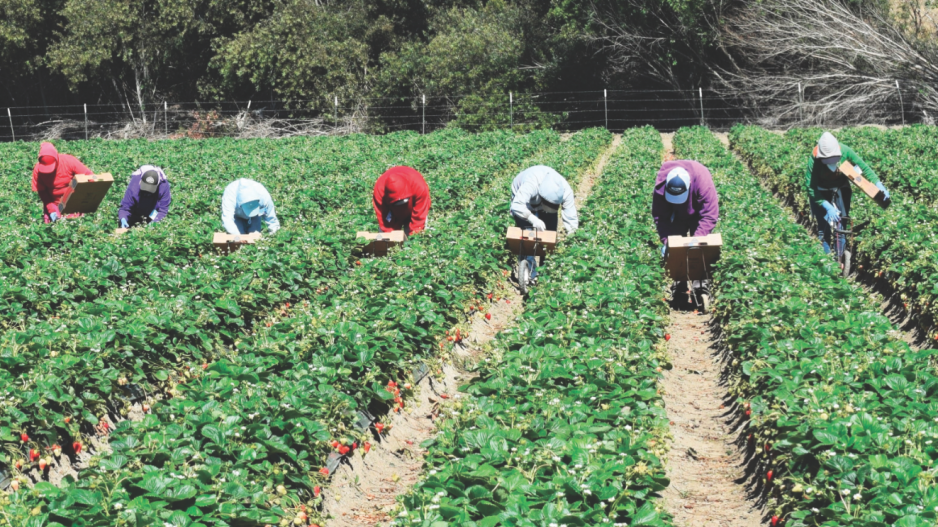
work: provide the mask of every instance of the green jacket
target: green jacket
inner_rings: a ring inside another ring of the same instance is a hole
[[[813,152],[809,159],[805,174],[809,202],[819,205],[826,200],[819,198],[819,189],[829,189],[849,184],[847,177],[840,173],[831,172],[828,167],[816,159]],[[875,184],[880,182],[878,176],[868,164],[864,161],[849,147],[840,142],[842,154],[840,162],[849,161],[855,166],[859,166],[862,172],[862,176]]]

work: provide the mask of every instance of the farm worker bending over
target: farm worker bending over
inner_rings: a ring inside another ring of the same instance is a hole
[[[562,221],[567,234],[572,234],[578,227],[578,218],[573,191],[567,181],[557,172],[548,166],[538,165],[526,169],[518,174],[512,182],[512,199],[510,210],[517,227],[551,231],[556,231],[558,226],[558,211],[561,211]],[[531,279],[537,278],[535,256],[527,256],[531,269]]]
[[[267,223],[270,234],[274,233],[281,227],[276,216],[274,204],[269,193],[263,185],[253,180],[247,179],[239,179],[227,185],[222,198],[222,221],[228,234],[246,234],[254,232],[260,232],[262,219]]]
[[[710,234],[718,221],[719,207],[718,198],[711,174],[707,168],[698,162],[689,160],[673,160],[663,163],[657,175],[652,204],[652,213],[659,237],[662,243],[661,252],[663,257],[666,252],[668,236],[704,236]]]
[[[428,185],[421,174],[415,169],[405,166],[395,166],[388,170],[379,177],[374,187],[373,200],[373,206],[377,216],[379,227],[382,232],[389,232],[403,229],[408,236],[417,233],[426,228],[429,210],[431,203]]]
[[[852,194],[852,187],[848,178],[836,169],[845,161],[849,161],[866,178],[882,191],[886,199],[890,199],[890,194],[885,188],[872,168],[849,147],[841,144],[831,133],[825,131],[820,138],[808,162],[805,175],[810,206],[818,224],[818,233],[825,253],[831,253],[831,223],[839,224],[841,216],[849,216]],[[833,192],[834,188],[839,188],[843,203],[843,211],[833,203]]]
[[[167,215],[171,202],[170,185],[162,169],[151,165],[143,165],[137,171],[133,172],[119,208],[118,218],[122,228],[129,228],[141,223],[154,223],[160,221]]]
[[[94,173],[73,156],[65,154],[59,154],[52,143],[43,142],[40,147],[37,162],[34,167],[32,177],[32,190],[38,194],[44,205],[44,212],[43,217],[45,223],[55,222],[62,216],[60,208],[62,199],[70,191],[72,179],[76,175],[90,175]],[[66,216],[70,218],[81,217],[80,212]]]

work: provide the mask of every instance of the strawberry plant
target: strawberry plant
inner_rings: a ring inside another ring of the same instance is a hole
[[[667,364],[663,336],[668,307],[659,300],[665,279],[654,252],[655,233],[648,216],[653,175],[660,161],[662,144],[655,130],[644,128],[627,132],[582,211],[583,225],[551,258],[516,327],[499,335],[492,358],[479,364],[479,377],[461,390],[464,396],[447,409],[438,436],[424,444],[429,448],[426,476],[405,500],[396,524],[429,526],[446,524],[505,525],[668,525],[669,519],[652,500],[667,484],[660,458],[666,451],[667,420],[657,388],[658,368]]]
[[[747,411],[739,443],[747,445],[751,469],[755,468],[755,489],[768,495],[774,522],[791,527],[822,526],[929,525],[935,522],[938,497],[931,482],[938,453],[933,443],[938,434],[938,408],[929,399],[938,382],[934,372],[936,350],[915,351],[892,335],[895,329],[878,311],[878,305],[858,286],[840,277],[836,264],[802,227],[788,220],[776,200],[705,128],[681,129],[674,137],[676,155],[700,160],[711,169],[721,198],[721,223],[726,234],[724,250],[714,278],[716,317],[729,370],[729,389]],[[764,144],[742,143],[757,152],[774,145],[767,136]],[[736,128],[734,141],[749,135],[749,130]]]

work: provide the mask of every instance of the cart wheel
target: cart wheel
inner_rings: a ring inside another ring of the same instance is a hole
[[[528,287],[531,273],[530,262],[526,259],[520,259],[518,262],[517,275],[520,291],[522,295],[526,295],[528,292]]]
[[[845,249],[842,258],[841,262],[842,270],[842,276],[846,277],[850,276],[852,255],[850,249]]]
[[[705,293],[699,295],[704,314],[710,312],[711,302],[710,295]]]

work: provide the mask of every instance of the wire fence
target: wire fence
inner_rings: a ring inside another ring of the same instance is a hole
[[[508,92],[504,98],[479,97],[472,94],[371,98],[365,97],[344,101],[334,96],[323,100],[263,101],[156,102],[139,105],[113,103],[76,105],[7,107],[8,127],[0,127],[0,141],[57,139],[202,138],[232,137],[237,138],[345,134],[357,132],[376,133],[409,130],[424,133],[452,125],[472,131],[551,127],[563,132],[601,125],[614,132],[638,126],[651,125],[662,131],[672,131],[684,126],[702,124],[721,131],[741,122],[773,127],[792,126],[791,108],[792,101],[800,102],[797,124],[813,124],[834,127],[850,123],[825,122],[823,115],[811,116],[811,101],[805,101],[800,85],[789,100],[779,100],[754,109],[743,101],[700,88],[693,90],[611,90],[523,93]],[[905,124],[909,122],[929,122],[927,114],[915,108],[913,89],[904,94],[897,82],[896,100],[883,102],[883,107],[869,112],[870,124]]]

